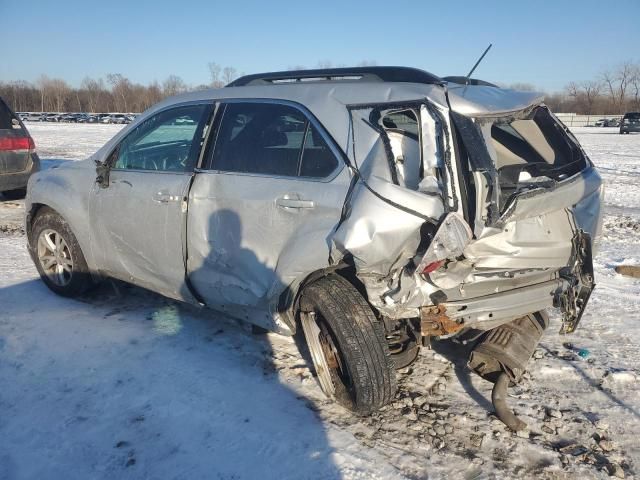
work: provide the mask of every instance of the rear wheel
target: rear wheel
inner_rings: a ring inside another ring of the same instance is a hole
[[[84,256],[75,236],[66,221],[58,214],[50,210],[46,210],[42,213],[38,214],[33,223],[31,230],[30,242],[36,267],[44,283],[53,291],[62,296],[72,297],[82,294],[94,285]]]
[[[26,194],[26,190],[27,189],[23,188],[21,189],[17,189],[1,192],[5,199],[12,200],[16,200],[24,198]]]
[[[337,275],[329,275],[305,287],[300,300],[300,320],[306,341],[321,388],[326,395],[357,414],[368,415],[392,400],[396,390],[396,383],[394,365],[389,352],[382,323],[378,320],[367,302],[354,286],[345,279]]]

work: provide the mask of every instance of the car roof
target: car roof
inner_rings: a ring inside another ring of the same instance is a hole
[[[400,105],[427,99],[437,105],[471,116],[484,116],[510,113],[521,110],[531,105],[542,102],[544,96],[535,92],[520,92],[487,85],[464,85],[445,81],[427,72],[403,67],[355,67],[357,68],[266,73],[242,77],[224,88],[200,90],[185,93],[165,99],[136,117],[135,121],[116,135],[104,148],[109,149],[132,128],[156,112],[172,106],[187,103],[235,99],[272,100],[293,102],[302,105],[320,121],[341,148],[346,152],[349,141],[350,118],[345,107],[360,105],[391,104]]]
[[[542,102],[543,96],[536,92],[522,92],[501,88],[484,81],[462,77],[447,77],[447,81],[421,70],[407,67],[381,67],[375,66],[332,69],[302,70],[256,74],[239,78],[224,88],[190,92],[169,98],[157,105],[159,109],[177,103],[202,100],[245,99],[251,98],[287,100],[301,104],[313,111],[326,111],[331,108],[340,108],[344,116],[344,106],[350,105],[387,103],[413,101],[427,98],[435,103],[451,107],[455,111],[466,115],[481,116],[502,114],[521,110],[531,105]],[[446,93],[450,99],[447,103]]]

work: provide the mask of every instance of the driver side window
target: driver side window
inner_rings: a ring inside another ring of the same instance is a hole
[[[191,105],[175,108],[161,112],[147,119],[131,131],[124,139],[114,153],[115,159],[112,168],[123,170],[141,170],[183,172],[193,169],[197,161],[204,126],[210,106],[206,105]]]

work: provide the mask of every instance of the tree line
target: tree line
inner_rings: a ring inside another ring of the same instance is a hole
[[[210,79],[209,84],[189,85],[178,75],[171,74],[162,82],[155,81],[145,85],[133,82],[122,73],[111,73],[102,78],[85,77],[79,87],[72,87],[65,80],[42,75],[33,83],[21,80],[9,82],[0,82],[0,95],[15,111],[28,112],[86,112],[90,113],[111,112],[141,112],[163,99],[183,92],[222,87],[237,78],[238,72],[234,67],[222,66],[212,62],[208,64]]]
[[[569,82],[561,92],[545,93],[545,102],[554,112],[563,113],[573,113],[585,115],[619,115],[629,111],[640,111],[640,62],[627,61],[614,67],[605,69],[595,78],[588,80]],[[524,90],[537,90],[531,84],[514,84],[509,87]]]
[[[33,83],[25,81],[0,82],[0,95],[15,111],[84,112],[94,113],[103,112],[141,112],[164,98],[184,92],[212,88],[222,88],[240,75],[235,68],[211,62],[207,65],[209,73],[208,84],[188,85],[179,75],[170,75],[162,82],[155,81],[145,85],[133,82],[121,73],[110,73],[104,78],[85,77],[79,87],[70,86],[65,80],[42,75]],[[583,81],[572,81],[560,92],[545,94],[545,102],[553,111],[567,113],[613,115],[631,111],[640,111],[640,63],[628,61],[615,67],[604,70],[597,78]],[[508,87],[523,90],[538,90],[532,84],[511,84]],[[329,68],[333,66],[330,61],[321,61],[315,68]],[[374,61],[362,61],[359,66],[375,65]],[[305,66],[295,65],[290,69],[305,69]]]

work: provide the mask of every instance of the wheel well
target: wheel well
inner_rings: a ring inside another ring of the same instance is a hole
[[[278,310],[287,316],[289,325],[295,333],[295,331],[299,320],[296,315],[299,305],[299,301],[304,288],[326,276],[332,274],[336,274],[341,276],[354,286],[369,304],[369,301],[365,286],[356,275],[354,266],[344,263],[335,266],[322,269],[315,271],[310,274],[300,283],[295,291],[288,287],[281,295],[279,299]]]
[[[37,203],[33,203],[29,212],[28,213],[25,224],[26,229],[27,241],[30,237],[31,229],[36,218],[40,215],[49,212],[57,213],[54,209],[45,204]]]

